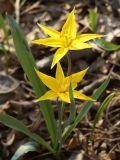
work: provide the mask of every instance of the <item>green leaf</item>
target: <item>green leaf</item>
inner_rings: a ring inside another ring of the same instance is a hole
[[[7,55],[8,57],[7,52],[3,44],[0,43],[0,50],[3,51],[4,55],[5,53],[5,57],[7,60]]]
[[[118,45],[108,42],[103,39],[95,39],[94,42],[95,44],[107,51],[114,51],[120,49],[120,45]]]
[[[63,136],[63,143],[69,135],[70,135],[73,130],[78,124],[86,115],[93,105],[93,102],[91,101],[89,101],[84,107],[81,111],[77,116],[73,124],[69,126],[68,125],[68,129],[66,129],[66,131]],[[94,94],[93,92],[92,98],[96,100],[97,100],[106,88],[108,85],[110,81],[110,78],[108,78],[108,79],[104,81],[104,82],[95,92]]]
[[[4,32],[6,39],[8,39],[8,33],[5,22],[4,23],[4,19],[2,15],[0,13],[0,28],[2,28]]]
[[[104,111],[111,101],[115,94],[116,93],[113,93],[108,96],[106,98],[101,105],[95,117],[94,121],[91,132],[90,141],[92,139],[94,130],[95,130],[96,125],[101,115]]]
[[[34,69],[35,65],[35,61],[33,57],[30,49],[22,33],[22,32],[17,24],[13,18],[14,17],[8,16],[8,19],[12,33],[17,56],[22,66],[22,67],[31,83],[33,88],[35,92],[37,97],[39,97],[45,93],[46,91],[46,89],[44,85],[40,80],[36,74]],[[53,143],[55,145],[57,142],[56,123],[55,118],[53,112],[51,105],[52,104],[48,101],[43,101],[39,103],[40,105],[40,109],[43,115],[49,132]]]
[[[0,50],[3,51],[4,51],[3,45],[0,43]]]
[[[90,9],[92,10],[89,10],[89,14],[90,24],[91,30],[94,32],[96,29],[98,18],[97,14],[94,10]]]
[[[70,83],[69,91],[70,101],[71,101],[70,106],[70,118],[69,116],[70,120],[70,124],[73,120],[74,121],[76,114],[75,101],[73,95],[72,83]]]
[[[54,151],[48,143],[42,138],[38,135],[34,133],[33,133],[27,129],[27,127],[19,120],[18,120],[15,118],[6,114],[0,114],[0,122],[9,127],[17,130],[18,131],[19,131],[30,137],[32,139],[38,143],[42,145],[46,148],[51,152],[54,153]]]
[[[34,142],[28,142],[24,144],[19,147],[14,154],[11,159],[12,160],[17,160],[18,159],[25,154],[29,152],[38,151],[39,146],[38,143]]]
[[[69,91],[70,101],[71,101],[70,106],[70,115],[66,121],[65,120],[63,127],[64,125],[64,128],[74,121],[76,114],[75,101],[73,95],[72,84],[70,83]]]
[[[9,46],[8,37],[9,39],[8,29],[7,31],[6,25],[4,21],[4,19],[2,15],[0,13],[0,28],[2,28],[4,32],[5,37],[7,42],[8,47]]]

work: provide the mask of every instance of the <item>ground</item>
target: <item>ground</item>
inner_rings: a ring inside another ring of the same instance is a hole
[[[88,114],[76,128],[63,147],[63,152],[60,159],[79,160],[120,160],[120,69],[119,71],[120,63],[120,50],[112,51],[106,51],[98,47],[93,49],[88,49],[81,51],[71,51],[72,65],[72,73],[77,72],[89,66],[89,70],[83,81],[79,85],[78,89],[89,95],[110,75],[111,80],[109,85],[98,101],[94,103],[94,105]],[[89,9],[95,9],[99,15],[99,20],[96,33],[104,34],[107,41],[113,42],[115,44],[119,44],[120,40],[120,20],[119,22],[120,14],[120,1],[106,0],[97,1],[85,0],[73,0],[56,0],[58,1],[50,0],[40,0],[42,1],[34,0],[35,1],[22,0],[19,5],[19,1],[1,0],[0,3],[0,11],[5,18],[7,14],[5,13],[15,15],[14,16],[21,27],[34,56],[36,60],[36,64],[41,71],[50,75],[54,76],[54,69],[50,71],[50,67],[53,55],[55,51],[53,48],[46,47],[39,45],[33,45],[31,41],[38,38],[44,38],[46,35],[37,27],[37,22],[51,26],[56,29],[60,30],[69,13],[75,5],[75,11],[78,33],[91,33],[89,25]],[[39,113],[38,104],[33,101],[35,99],[35,95],[27,78],[17,59],[11,35],[9,32],[9,40],[10,48],[7,50],[8,54],[8,58],[7,62],[4,54],[1,50],[0,53],[0,113],[7,113],[23,121],[31,131],[38,133],[47,140],[48,136],[47,131],[41,114]],[[8,128],[1,124],[0,125],[0,160],[9,160],[18,147],[29,140],[26,136],[13,129]],[[104,113],[101,116],[94,133],[94,138],[92,142],[88,142],[92,122],[102,101],[104,100],[106,96],[112,92],[116,93],[114,97]],[[31,160],[53,160],[53,156],[43,156],[43,154],[47,152],[41,147],[39,153],[28,153],[22,160],[28,159]],[[67,71],[66,57],[61,61],[65,74]],[[85,102],[76,101],[79,112]],[[0,32],[0,42],[4,44],[4,35],[1,29]],[[55,106],[55,102],[53,100],[53,106]]]

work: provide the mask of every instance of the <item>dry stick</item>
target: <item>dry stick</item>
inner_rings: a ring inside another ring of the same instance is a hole
[[[20,19],[20,0],[16,0],[15,5],[15,11],[16,17],[16,21],[19,25]]]

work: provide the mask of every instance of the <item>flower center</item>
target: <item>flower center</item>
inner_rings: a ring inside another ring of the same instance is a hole
[[[69,47],[71,45],[72,41],[71,37],[65,36],[64,35],[65,39],[65,47]]]
[[[62,35],[64,34],[61,34],[60,38],[63,38],[64,44],[65,49],[66,48],[70,47],[71,44],[73,40],[71,36],[66,33],[67,34]]]
[[[59,92],[61,93],[64,93],[69,91],[69,82],[65,80],[66,81],[60,82]]]

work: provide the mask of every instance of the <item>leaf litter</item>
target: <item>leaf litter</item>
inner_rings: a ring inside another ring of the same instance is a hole
[[[109,73],[111,76],[111,82],[106,92],[102,96],[98,102],[96,102],[90,112],[73,132],[72,136],[68,139],[63,147],[63,152],[60,159],[89,160],[113,160],[120,159],[120,137],[119,139],[120,131],[120,112],[119,108],[120,104],[119,100],[120,98],[120,69],[119,71],[120,63],[120,50],[114,51],[105,51],[101,49],[92,49],[94,50],[77,51],[81,53],[78,54],[72,51],[71,55],[73,63],[71,68],[75,71],[81,70],[86,68],[86,66],[90,66],[90,69],[85,79],[77,88],[85,93],[92,93],[92,90],[96,88],[105,78]],[[54,28],[60,30],[69,12],[76,5],[76,12],[77,20],[79,25],[77,26],[79,33],[91,32],[89,27],[88,16],[88,9],[97,8],[99,22],[97,30],[98,33],[106,34],[109,41],[119,45],[120,33],[119,25],[120,27],[119,17],[120,13],[118,7],[119,1],[116,1],[116,4],[111,2],[107,2],[104,0],[98,1],[74,1],[70,0],[69,2],[60,0],[56,2],[53,0],[47,1],[49,0],[41,1],[36,0],[32,1],[21,1],[19,18],[19,22],[30,45],[38,66],[47,74],[54,76],[54,72],[49,70],[51,62],[51,57],[54,52],[54,50],[48,47],[31,45],[31,41],[36,38],[43,38],[44,34],[39,30],[35,24],[39,21],[45,25],[49,25]],[[4,112],[14,116],[23,121],[27,125],[29,129],[39,134],[49,140],[48,134],[43,121],[42,116],[39,112],[37,104],[33,102],[34,94],[29,83],[26,78],[22,69],[16,59],[14,47],[10,37],[9,41],[10,41],[11,50],[9,52],[10,59],[15,59],[16,63],[11,64],[12,61],[9,62],[8,75],[4,75],[4,81],[2,75],[0,77],[0,112]],[[16,150],[19,145],[28,141],[28,139],[23,135],[0,124],[0,155],[1,159],[8,160]],[[90,134],[91,124],[100,105],[106,95],[114,91],[118,93],[115,96],[107,109],[102,115],[98,123],[94,133],[94,139],[92,143],[88,141]],[[41,148],[39,153],[28,153],[23,159],[28,159],[33,160],[42,159],[46,160],[49,159],[53,160],[53,157],[49,156],[41,156],[47,152]],[[4,10],[1,12],[5,15],[5,11],[14,12],[12,6]],[[67,66],[65,61],[63,59],[62,63],[65,71],[67,72]],[[78,113],[84,104],[78,102]],[[1,53],[0,60],[4,64],[3,57],[5,56]],[[5,66],[2,64],[1,71],[5,73]],[[4,38],[2,38],[2,43],[4,43]],[[55,107],[55,103],[53,100],[53,104]]]

